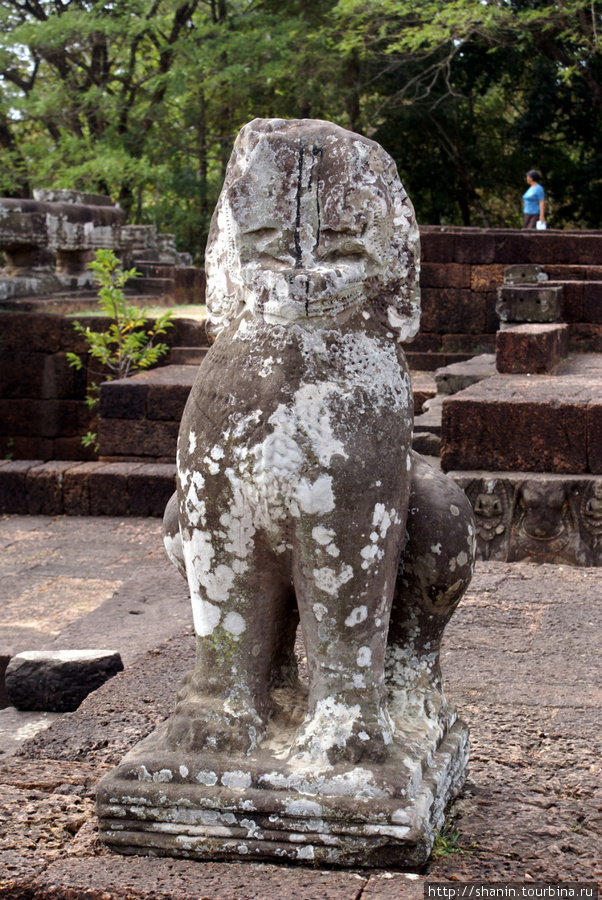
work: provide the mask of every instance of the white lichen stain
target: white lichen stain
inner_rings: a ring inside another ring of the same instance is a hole
[[[319,589],[333,596],[336,596],[341,586],[350,580],[353,576],[353,571],[351,565],[344,565],[338,573],[333,569],[329,567],[324,567],[320,569],[314,569],[313,574],[314,582]]]
[[[318,622],[322,622],[323,618],[328,614],[328,610],[326,606],[320,603],[314,603],[312,607],[315,617]]]
[[[366,667],[371,665],[372,659],[372,652],[370,648],[365,646],[359,648],[356,661],[359,667]]]
[[[246,624],[242,616],[236,612],[231,612],[226,615],[222,624],[222,627],[232,635],[237,637],[246,631]]]
[[[252,782],[251,773],[238,770],[235,771],[226,772],[222,775],[221,782],[224,786],[234,790],[243,790],[249,788]]]
[[[349,627],[353,627],[367,620],[368,612],[367,606],[363,605],[353,609],[349,615],[345,620],[345,625]]]

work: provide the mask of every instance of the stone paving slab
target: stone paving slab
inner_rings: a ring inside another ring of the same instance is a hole
[[[602,708],[598,658],[601,634],[602,571],[525,563],[479,562],[475,578],[446,634],[442,659],[448,692],[471,728],[472,750],[468,783],[451,811],[447,848],[422,871],[342,871],[258,864],[196,863],[183,860],[120,858],[98,843],[93,809],[94,785],[128,748],[172,711],[178,679],[194,662],[194,637],[188,625],[161,643],[131,661],[122,673],[88,697],[76,712],[54,718],[49,727],[0,760],[0,897],[130,900],[158,898],[221,900],[266,900],[288,896],[310,900],[419,900],[424,881],[517,880],[602,880],[602,763],[599,752]],[[136,545],[117,529],[115,556],[127,558]],[[147,521],[149,547],[158,552],[157,521]],[[145,620],[139,616],[140,647],[146,639]],[[94,527],[94,521],[75,520],[82,526]],[[90,566],[95,575],[98,562],[90,556]],[[72,565],[85,566],[82,557]]]

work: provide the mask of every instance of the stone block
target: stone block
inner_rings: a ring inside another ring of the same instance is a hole
[[[496,373],[495,354],[481,354],[467,361],[450,365],[436,370],[435,377],[438,393],[448,395],[454,394],[486,378],[490,377]]]
[[[487,314],[485,294],[476,294],[456,288],[425,288],[422,292],[422,309],[421,326],[425,332],[447,334],[452,332],[464,334],[479,334],[487,331]]]
[[[441,352],[441,335],[420,331],[412,341],[404,345],[405,352],[421,353],[430,352]]]
[[[193,365],[197,366],[201,364],[205,357],[208,351],[209,347],[172,347],[170,354],[170,364],[181,366],[182,365],[190,366]]]
[[[565,264],[576,264],[579,260],[579,244],[581,237],[578,232],[571,233],[565,232],[556,232],[548,230],[541,232],[534,231],[530,234],[529,261],[544,266],[548,263]]]
[[[148,457],[152,458],[165,457],[175,459],[179,422],[152,420],[101,419],[98,422],[98,438],[100,455],[106,457],[125,456]]]
[[[140,463],[112,463],[106,465],[98,464],[87,472],[87,476],[90,511],[90,515],[129,516],[129,504],[128,481],[130,476],[140,467]]]
[[[74,650],[37,650],[20,653],[12,658],[6,669],[6,689],[11,704],[21,710],[68,712],[76,709],[87,696],[124,668],[118,651],[93,649]]]
[[[64,399],[50,399],[41,401],[41,415],[38,424],[38,433],[43,437],[51,438],[80,436],[86,431],[90,421],[90,411],[85,401],[80,401]]]
[[[62,515],[64,511],[63,502],[63,481],[65,469],[69,468],[69,462],[53,460],[29,469],[26,478],[26,510],[29,515]]]
[[[598,379],[579,376],[567,377],[495,375],[444,401],[442,417],[442,467],[444,471],[485,469],[496,471],[552,472],[564,474],[588,473],[589,469],[587,420],[589,407],[602,403],[602,388]]]
[[[1,401],[0,406],[2,413],[0,417],[0,435],[10,437],[20,436],[25,437],[37,437],[40,432],[40,425],[43,415],[43,402],[39,400],[27,399],[6,399]]]
[[[17,352],[24,352],[31,353],[35,352],[48,353],[58,352],[61,348],[62,317],[35,313],[0,312],[0,333],[3,339],[2,349]]]
[[[149,386],[147,406],[148,419],[180,422],[187,400],[191,390],[192,384],[155,384]],[[177,368],[193,368],[189,366]],[[195,374],[198,367],[194,367]]]
[[[583,286],[583,321],[587,323],[598,324],[602,324],[602,282],[593,282],[585,282]]]
[[[102,383],[100,387],[100,395],[99,414],[102,419],[141,419],[146,418],[146,405],[148,386],[146,382],[137,381],[135,377],[122,379]]]
[[[524,231],[508,231],[498,232],[496,236],[495,255],[493,262],[500,264],[507,265],[522,264],[530,262],[530,236]]]
[[[83,445],[81,436],[73,436],[71,437],[58,437],[53,440],[53,458],[57,460],[86,461],[90,461],[96,459],[96,453],[92,447],[87,447]],[[89,425],[82,429],[82,433],[93,430],[94,420],[91,419]]]
[[[562,319],[568,323],[579,322],[583,321],[583,294],[584,282],[575,280],[576,281],[570,281],[556,282],[553,286],[562,287],[561,312]]]
[[[48,355],[41,353],[15,352],[5,350],[0,345],[0,395],[2,399],[40,398],[43,394],[45,366]]]
[[[420,280],[420,285],[424,288],[468,288],[470,285],[470,266],[466,264],[462,265],[455,263],[427,263],[421,265]]]
[[[485,333],[481,334],[468,335],[458,334],[446,334],[441,336],[441,348],[444,353],[456,353],[469,354],[472,356],[479,355],[483,353],[493,353],[495,349],[495,333]]]
[[[422,262],[447,263],[453,262],[454,258],[455,233],[440,230],[420,229],[421,251],[421,258]]]
[[[577,264],[573,265],[555,264],[546,264],[545,270],[550,281],[581,281],[587,278],[588,267]]]
[[[57,318],[60,323],[60,345],[59,349],[66,351],[82,354],[87,354],[88,344],[85,338],[74,330],[74,322],[78,321],[77,316],[61,316]],[[110,319],[106,316],[97,315],[99,316],[86,316],[80,324],[82,324],[91,331],[104,331],[109,327]]]
[[[174,283],[173,290],[174,302],[177,304],[205,304],[206,279],[204,270],[197,267],[178,267],[174,268]]]
[[[75,464],[66,470],[63,480],[63,509],[65,515],[79,515],[86,516],[90,515],[90,502],[89,479],[90,473],[97,471],[102,466],[97,462],[86,462]]]
[[[540,287],[524,286],[518,287],[504,286],[498,289],[498,300],[496,306],[496,312],[502,322],[523,323],[528,322],[547,323],[559,321],[561,311],[562,287]]]
[[[41,211],[22,211],[17,208],[9,209],[5,201],[1,204],[0,227],[0,248],[8,250],[24,247],[41,247],[49,245],[45,214]]]
[[[42,460],[18,460],[6,462],[0,470],[0,513],[7,514],[24,514],[27,507],[27,495],[26,486],[27,474],[32,467],[42,465]]]
[[[542,266],[535,264],[519,264],[505,267],[503,271],[503,283],[506,285],[536,284],[548,281],[548,275],[543,272]]]
[[[483,230],[457,232],[455,236],[454,253],[454,260],[458,263],[466,263],[474,265],[489,265],[495,262],[496,237],[493,233]]]
[[[166,343],[172,346],[210,346],[210,341],[206,332],[206,321],[202,319],[190,319],[177,317],[173,321],[173,327],[168,329],[167,335],[163,336]]]
[[[584,353],[602,353],[602,326],[589,324],[572,324],[570,327],[570,333],[569,348],[571,352]]]
[[[83,400],[86,395],[86,386],[87,375],[84,369],[77,370],[69,364],[64,352],[46,355],[43,373],[43,382],[40,396],[44,399],[72,399]]]
[[[37,437],[25,437],[16,435],[14,436],[0,436],[0,456],[7,456],[11,460],[30,460],[46,461],[53,458],[54,449],[54,443],[52,439]],[[2,414],[2,404],[0,404],[0,419]]]
[[[176,489],[176,470],[173,464],[156,464],[143,465],[128,476],[129,515],[133,516],[148,517],[163,517],[166,505]]]
[[[602,475],[602,397],[598,402],[590,404],[587,413],[587,425],[588,455],[589,471],[594,474],[598,475]],[[597,498],[597,505],[592,512],[592,516],[596,509],[599,523],[602,524],[602,487]],[[602,527],[600,530],[600,546],[602,550]]]
[[[579,262],[579,264],[597,266],[602,265],[602,234],[580,234],[578,240],[578,259],[573,259],[572,262]]]
[[[473,265],[470,269],[470,287],[473,292],[488,292],[496,290],[503,282],[504,265],[498,263],[489,265]]]
[[[447,358],[445,353],[426,352],[422,353],[418,352],[406,351],[406,358],[410,369],[420,371],[434,371],[439,367],[445,365]]]
[[[543,374],[549,372],[569,353],[569,329],[568,325],[548,324],[524,324],[498,331],[496,338],[496,363],[498,372],[508,374],[517,374],[524,373]]]

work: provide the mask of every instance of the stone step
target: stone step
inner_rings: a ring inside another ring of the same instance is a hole
[[[441,431],[441,463],[444,471],[485,469],[495,471],[550,472],[565,474],[602,474],[602,380],[598,377],[577,374],[562,376],[498,374],[446,399],[443,404]]]
[[[5,514],[58,516],[56,515],[162,517],[168,500],[175,491],[175,464],[162,464],[83,462],[65,460],[46,462],[38,460],[24,460],[12,461],[0,460],[0,513]]]
[[[465,361],[454,363],[436,370],[435,379],[438,394],[451,395],[463,390],[471,385],[495,374],[496,370],[495,354],[481,354]]]
[[[75,294],[56,294],[48,296],[31,296],[17,297],[0,300],[0,311],[5,312],[36,313],[59,315],[68,315],[85,311],[99,311],[98,298],[96,292],[88,291]],[[147,293],[132,294],[126,291],[127,304],[138,307],[157,306],[157,294]],[[161,305],[168,307],[173,305],[173,299],[162,297]]]
[[[496,312],[502,323],[548,323],[560,321],[561,313],[562,295],[563,291],[561,286],[551,286],[547,285],[526,285],[514,286],[506,285],[498,288],[498,299],[496,305]]]
[[[424,404],[424,412],[420,415],[415,417],[414,424],[414,435],[423,432],[427,432],[436,436],[440,436],[441,430],[442,406],[444,395],[438,394]]]
[[[209,347],[172,347],[170,360],[172,365],[183,366],[199,366],[204,359],[208,351]]]
[[[417,352],[406,349],[405,354],[409,367],[411,371],[434,371],[438,368],[458,362],[466,361],[474,357],[474,352],[459,353],[455,352],[439,352],[433,351]]]
[[[101,384],[98,430],[99,455],[101,460],[108,462],[152,461],[171,462],[175,461],[177,439],[180,421],[189,394],[198,372],[198,365],[170,365],[137,374],[130,378]]]

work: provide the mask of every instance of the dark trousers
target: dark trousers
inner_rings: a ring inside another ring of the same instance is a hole
[[[524,214],[523,218],[523,222],[522,229],[536,229],[536,224],[539,219],[539,214]]]

